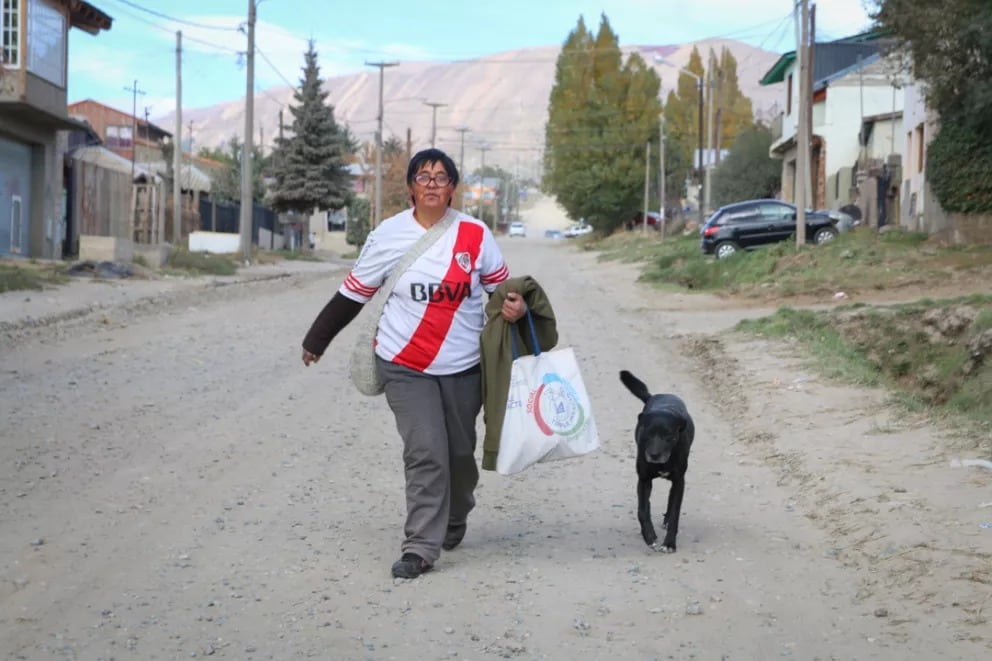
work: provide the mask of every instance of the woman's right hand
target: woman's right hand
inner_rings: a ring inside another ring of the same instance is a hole
[[[312,363],[317,363],[320,359],[321,356],[313,353],[303,348],[302,355],[302,359],[305,366],[308,366]]]

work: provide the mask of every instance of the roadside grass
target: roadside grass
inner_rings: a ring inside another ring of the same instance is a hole
[[[221,276],[234,275],[237,271],[238,257],[234,254],[214,254],[202,252],[195,252],[184,249],[178,249],[171,253],[163,270],[166,274],[192,277],[206,275],[217,275]]]
[[[50,262],[38,262],[34,260],[22,261],[5,260],[0,263],[0,293],[25,290],[41,290],[47,287],[63,284],[69,280],[67,276],[60,272],[61,264]]]
[[[321,259],[313,254],[300,251],[280,250],[272,253],[283,260],[294,261],[317,262],[322,261]]]
[[[839,235],[833,242],[819,246],[807,245],[797,250],[792,240],[737,254],[721,261],[700,253],[698,234],[660,238],[653,233],[621,232],[595,242],[591,248],[601,251],[601,259],[643,263],[641,281],[680,286],[687,290],[725,293],[750,297],[775,298],[879,290],[929,284],[951,275],[964,276],[987,269],[992,262],[992,246],[940,247],[928,244],[925,234],[901,232],[878,233],[863,229]]]
[[[787,339],[802,347],[820,373],[843,382],[871,386],[884,386],[896,393],[898,401],[911,410],[930,409],[964,416],[992,430],[992,295],[974,295],[960,298],[936,301],[925,299],[911,303],[886,306],[850,305],[823,311],[798,310],[785,307],[768,317],[740,322],[737,329],[766,337]]]

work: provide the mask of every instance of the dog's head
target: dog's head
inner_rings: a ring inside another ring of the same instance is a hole
[[[683,417],[662,411],[641,412],[638,418],[636,438],[638,449],[648,463],[657,464],[665,464],[670,460],[673,452],[678,445],[685,431],[686,422]]]

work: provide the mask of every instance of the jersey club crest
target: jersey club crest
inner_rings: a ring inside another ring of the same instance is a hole
[[[458,266],[466,273],[470,273],[472,266],[470,253],[466,251],[467,252],[459,252],[455,254],[454,259]]]

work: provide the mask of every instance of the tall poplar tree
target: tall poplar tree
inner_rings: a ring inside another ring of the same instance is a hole
[[[583,218],[599,231],[609,232],[626,222],[643,204],[646,143],[652,142],[653,163],[657,163],[660,79],[638,54],[631,55],[625,63],[616,36],[604,14],[595,38],[588,32],[582,18],[566,40],[557,60],[555,81],[551,91],[546,136],[544,186],[575,219]]]
[[[676,88],[669,93],[665,104],[666,158],[667,166],[666,189],[670,199],[684,193],[686,181],[698,181],[698,158],[695,154],[699,144],[699,89],[697,80],[691,76],[680,72]],[[702,59],[697,49],[693,48],[686,69],[705,80]]]
[[[336,210],[347,206],[352,196],[352,178],[348,171],[345,157],[355,149],[355,143],[347,129],[338,125],[334,119],[333,106],[326,102],[328,94],[322,87],[314,44],[311,39],[306,55],[301,85],[294,93],[294,104],[289,107],[293,118],[289,136],[277,140],[273,156],[273,172],[276,182],[271,193],[270,204],[277,211],[307,214],[315,210]]]
[[[739,84],[736,59],[727,47],[723,47],[719,57],[715,73],[716,87],[714,100],[715,104],[714,120],[718,130],[713,134],[716,140],[714,147],[726,150],[731,148],[740,134],[751,129],[754,123],[752,101],[742,94]]]

